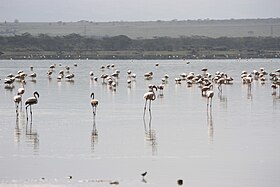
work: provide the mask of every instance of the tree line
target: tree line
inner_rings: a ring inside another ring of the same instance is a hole
[[[250,37],[234,38],[222,37],[218,38],[198,37],[200,36],[192,37],[185,37],[177,38],[161,37],[150,39],[131,39],[124,35],[98,38],[82,36],[78,34],[72,34],[64,36],[55,36],[53,37],[45,34],[41,34],[37,36],[34,36],[28,33],[21,34],[23,35],[7,36],[0,36],[0,50],[11,49],[25,49],[49,51],[78,51],[83,50],[106,51],[127,51],[131,50],[150,51],[179,51],[196,49],[219,50],[228,50],[233,49],[244,50],[280,50],[280,37],[275,38],[271,37]]]
[[[27,58],[40,59],[75,59],[79,58],[100,59],[110,59],[114,58],[125,59],[158,59],[181,58],[231,58],[280,58],[280,37],[236,37],[232,38],[228,37],[212,38],[199,36],[174,38],[168,37],[155,37],[152,39],[132,39],[124,35],[109,37],[88,37],[77,34],[73,34],[62,36],[51,36],[44,34],[36,36],[24,32],[24,34],[12,36],[0,36],[0,59],[23,59]]]

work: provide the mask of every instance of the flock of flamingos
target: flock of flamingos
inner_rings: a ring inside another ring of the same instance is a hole
[[[202,73],[197,75],[193,72],[186,73],[182,73],[174,80],[176,84],[182,84],[183,80],[188,87],[189,87],[196,83],[201,89],[201,95],[207,98],[207,109],[212,107],[212,99],[214,95],[213,85],[217,84],[218,92],[222,92],[223,85],[228,84],[232,84],[234,78],[223,72],[217,72],[213,75],[207,72],[207,68],[201,68]],[[248,85],[248,91],[251,92],[251,85],[253,81],[259,81],[264,83],[270,79],[272,91],[272,94],[276,95],[278,89],[280,97],[280,69],[277,69],[273,72],[266,72],[264,68],[260,68],[259,70],[254,70],[251,72],[241,71],[240,78],[242,83]],[[20,70],[15,74],[8,74],[4,81],[5,88],[14,88],[14,82],[16,81],[21,83],[22,87],[18,88],[17,93],[13,98],[16,108],[16,114],[19,115],[18,110],[20,105],[22,106],[23,101],[22,97],[25,92],[25,86],[27,77],[34,80],[37,75],[33,70],[33,66],[30,66],[31,73],[29,75],[22,70]],[[145,117],[147,106],[151,116],[151,104],[156,98],[156,92],[159,91],[159,95],[163,95],[164,86],[169,78],[169,74],[165,74],[161,80],[161,85],[154,85],[150,84],[148,87],[148,92],[144,93],[144,108],[143,119]],[[99,67],[104,72],[106,68],[110,69],[115,69],[114,73],[110,74],[103,73],[100,78],[104,84],[108,84],[113,89],[117,86],[116,81],[120,76],[120,71],[116,69],[114,64],[107,65]],[[28,109],[29,107],[31,122],[32,120],[32,106],[38,103],[39,94],[36,90],[31,97],[27,98],[24,102],[27,119],[28,121]],[[57,80],[66,79],[73,82],[75,75],[71,71],[71,67],[67,66],[57,73]],[[90,93],[90,103],[92,107],[94,119],[96,114],[96,110],[99,103],[94,93]],[[57,65],[53,63],[46,72],[46,76],[50,77],[53,76]],[[129,70],[127,72],[127,84],[130,85],[132,80],[136,78],[136,74]],[[148,72],[143,75],[143,78],[148,80],[153,78],[153,72]],[[94,72],[89,72],[89,77],[96,82],[99,78],[94,76]],[[157,62],[154,66],[160,66]],[[76,62],[73,66],[77,66]],[[60,68],[63,65],[59,64]]]
[[[216,92],[221,93],[223,92],[223,85],[232,84],[234,80],[231,76],[223,72],[217,72],[213,74],[209,73],[207,68],[202,68],[200,74],[195,74],[194,72],[182,73],[173,80],[175,84],[184,84],[188,87],[196,85],[200,88],[201,96],[207,98],[207,111],[212,110],[212,100],[214,96],[214,86],[217,87]],[[37,91],[33,91],[33,96],[29,97],[23,102],[23,96],[25,92],[25,88],[26,80],[29,79],[36,80],[37,75],[34,70],[33,66],[29,66],[31,74],[26,74],[23,70],[19,70],[16,74],[11,73],[4,79],[5,89],[14,89],[14,82],[18,82],[21,87],[17,89],[17,94],[13,97],[17,118],[19,115],[19,109],[24,103],[27,121],[30,119],[32,124],[32,106],[37,104],[40,96]],[[278,98],[280,98],[280,69],[276,69],[272,72],[267,72],[263,67],[258,70],[253,70],[252,72],[242,71],[240,74],[240,81],[248,87],[248,92],[250,94],[253,81],[258,81],[263,84],[267,82],[271,83],[272,94]],[[149,112],[150,118],[150,124],[151,122],[151,106],[153,101],[159,96],[163,96],[163,92],[166,84],[170,82],[168,73],[161,78],[159,85],[149,84],[146,93],[143,94],[144,104],[143,119],[145,124],[146,113]],[[110,65],[101,66],[100,69],[102,73],[100,77],[94,76],[95,72],[90,71],[88,76],[93,81],[97,81],[101,78],[102,83],[108,85],[110,89],[114,90],[118,85],[118,81],[116,80],[120,78],[120,71],[116,69],[114,64],[108,64]],[[72,67],[53,64],[46,71],[46,77],[56,76],[58,82],[64,79],[68,81],[74,81],[75,76],[71,71]],[[95,125],[95,118],[99,102],[95,97],[95,93],[91,92],[89,103],[92,107],[93,119]],[[127,87],[131,86],[132,81],[136,79],[136,74],[129,70],[126,71]],[[153,72],[148,72],[141,76],[143,79],[150,80],[153,78]],[[105,69],[112,69],[115,71],[111,74],[106,73]],[[94,126],[93,135],[97,136],[97,131]],[[178,185],[182,185],[184,181],[178,180]],[[149,134],[150,139],[152,139],[154,134]],[[143,180],[147,172],[142,174]],[[57,66],[59,66],[60,71],[56,70]],[[156,62],[155,67],[160,66]],[[109,183],[112,184],[119,184],[117,183]],[[75,63],[74,67],[78,65]],[[153,133],[150,130],[149,133]]]

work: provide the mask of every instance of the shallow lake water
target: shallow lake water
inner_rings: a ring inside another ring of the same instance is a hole
[[[109,186],[113,185],[124,186],[177,186],[177,179],[183,179],[183,186],[196,187],[216,187],[220,186],[235,187],[261,187],[265,186],[276,187],[280,186],[280,99],[278,94],[272,95],[271,82],[267,74],[265,85],[255,80],[250,94],[247,85],[242,84],[240,75],[243,70],[250,72],[264,68],[268,73],[280,68],[280,59],[250,59],[246,60],[129,60],[7,60],[0,60],[0,186]],[[201,96],[201,91],[197,84],[187,88],[186,81],[176,85],[174,79],[182,73],[193,72],[200,75],[202,67],[207,67],[209,73],[214,74],[218,71],[226,73],[234,78],[233,84],[221,86],[223,90],[220,94],[215,83],[212,109],[207,108],[207,99]],[[36,80],[26,77],[25,92],[23,96],[23,102],[37,90],[40,95],[38,104],[32,106],[33,114],[27,122],[24,104],[17,117],[13,99],[22,83],[15,81],[13,89],[5,87],[4,80],[9,73],[16,74],[20,69],[30,75],[32,65],[37,75]],[[148,84],[160,84],[162,78],[166,73],[170,76],[164,88],[163,96],[159,96],[152,102],[151,119],[148,112],[143,121],[144,95],[148,90]],[[116,70],[120,71],[116,89],[112,89],[108,84],[102,83],[101,74],[111,74]],[[65,70],[66,64],[75,75],[72,81],[67,81],[64,77],[61,81],[57,80],[58,71]],[[94,121],[89,97],[93,91],[99,103]],[[128,87],[127,80],[127,73],[129,69],[138,76]],[[51,64],[57,65],[50,79],[46,74]],[[153,80],[144,80],[144,73],[153,71]],[[97,81],[92,80],[89,75],[90,70],[98,77]],[[102,71],[99,67],[114,64],[115,68],[106,68]],[[144,180],[140,174],[146,171]],[[118,184],[109,184],[117,180]]]

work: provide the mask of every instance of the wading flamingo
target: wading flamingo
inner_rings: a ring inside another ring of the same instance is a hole
[[[91,101],[90,101],[93,111],[93,115],[95,118],[96,113],[96,109],[98,105],[98,100],[94,98],[94,93],[92,92],[90,96],[91,97]]]
[[[146,108],[147,102],[149,99],[149,107],[150,117],[151,115],[151,101],[155,100],[156,99],[156,95],[154,91],[154,88],[157,92],[157,88],[154,84],[153,87],[152,85],[150,89],[149,87],[149,91],[145,93],[143,97],[145,100],[144,111],[143,118],[145,118]]]
[[[28,121],[28,114],[27,110],[29,106],[30,107],[30,111],[31,119],[32,121],[32,105],[37,104],[38,102],[39,94],[36,90],[33,94],[33,97],[26,98],[28,99],[25,101],[25,105],[27,118]]]
[[[214,95],[214,91],[212,90],[208,90],[206,91],[207,103],[207,109],[210,104],[210,107],[212,107],[212,100]]]
[[[13,99],[15,103],[16,107],[16,112],[18,117],[18,111],[19,103],[21,103],[22,99],[22,98],[21,94],[17,93],[18,94],[14,96]]]

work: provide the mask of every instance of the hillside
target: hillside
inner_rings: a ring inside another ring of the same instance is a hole
[[[93,22],[89,21],[67,22],[54,22],[50,23],[44,22],[40,23],[34,22],[5,22],[0,23],[0,36],[7,36],[20,35],[24,33],[29,33],[32,35],[46,34],[52,36],[61,36],[73,33],[79,34],[83,36],[98,37],[102,37],[106,36],[110,37],[120,35],[125,35],[132,39],[149,39],[159,37],[169,37],[176,38],[180,37],[203,36],[215,38],[222,37],[280,37],[280,18],[271,19],[241,19],[237,20],[233,19],[229,20],[191,20],[179,21],[175,20],[171,21],[162,21],[136,22]]]

